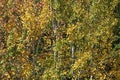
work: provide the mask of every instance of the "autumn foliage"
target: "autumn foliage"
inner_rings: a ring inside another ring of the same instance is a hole
[[[120,68],[119,70],[120,64],[120,33],[120,4],[119,0],[0,0],[0,80],[119,80],[120,78]]]

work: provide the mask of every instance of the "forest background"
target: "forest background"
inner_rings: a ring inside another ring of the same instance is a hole
[[[120,0],[0,0],[0,79],[3,80],[119,80],[120,78]]]

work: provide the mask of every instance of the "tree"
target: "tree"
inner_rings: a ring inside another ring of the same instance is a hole
[[[0,54],[2,53],[0,60],[0,79],[10,79],[14,80],[19,79],[27,79],[27,80],[31,79],[40,80],[38,79],[45,80],[68,80],[66,79],[75,80],[80,79],[82,80],[91,79],[101,80],[105,79],[110,80],[114,80],[112,79],[118,80],[119,78],[119,48],[117,48],[119,41],[119,21],[117,7],[119,10],[119,0],[110,0],[106,1],[102,0],[24,0],[9,0],[7,1],[5,0],[0,2],[0,41],[3,41],[0,44]]]

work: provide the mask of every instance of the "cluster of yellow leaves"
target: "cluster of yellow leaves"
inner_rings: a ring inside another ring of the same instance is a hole
[[[74,65],[72,66],[73,70],[77,70],[78,68],[81,69],[84,67],[88,60],[90,60],[91,56],[92,53],[90,52],[85,52],[81,54],[80,53],[79,59],[75,61]]]
[[[50,20],[51,14],[49,7],[49,0],[47,3],[46,0],[43,0],[41,5],[40,3],[39,6],[41,6],[40,11],[39,10],[36,14],[35,11],[36,7],[34,3],[33,5],[33,1],[31,2],[26,2],[23,7],[23,9],[24,13],[21,17],[23,25],[23,27],[27,29],[28,30],[28,34],[27,34],[30,40],[30,37],[36,39],[34,38],[40,36],[40,35],[44,30],[48,24]]]

